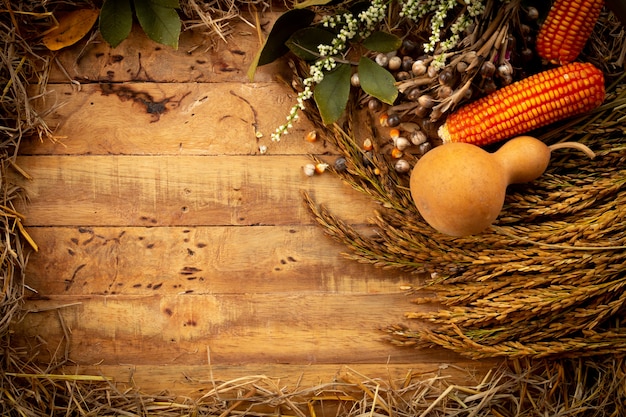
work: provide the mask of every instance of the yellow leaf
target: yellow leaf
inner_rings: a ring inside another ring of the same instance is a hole
[[[74,44],[84,37],[91,29],[99,16],[99,11],[92,9],[79,9],[60,16],[57,20],[59,24],[46,33],[43,38],[44,45],[50,50],[55,51]]]

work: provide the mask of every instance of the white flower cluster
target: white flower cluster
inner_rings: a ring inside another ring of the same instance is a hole
[[[450,28],[451,36],[442,41],[442,34],[441,32],[445,25],[445,21],[450,10],[454,8],[458,2],[455,0],[407,0],[402,2],[400,15],[415,21],[419,20],[429,13],[433,13],[431,20],[431,35],[427,43],[424,44],[424,53],[434,52],[438,44],[442,51],[448,51],[458,44],[461,35],[471,23],[472,19],[480,15],[484,12],[485,8],[483,0],[461,0],[466,6],[466,12],[460,15]]]
[[[299,118],[298,111],[304,109],[304,101],[310,99],[313,95],[313,86],[323,80],[325,72],[331,71],[338,65],[334,56],[341,55],[346,49],[349,41],[355,38],[358,34],[363,38],[367,37],[385,17],[387,3],[383,0],[374,0],[367,9],[359,13],[356,18],[350,13],[331,16],[322,20],[322,24],[326,27],[333,28],[340,27],[339,32],[330,45],[318,45],[318,51],[321,58],[311,65],[309,77],[303,80],[304,90],[298,94],[296,104],[291,109],[286,119],[286,123],[276,129],[271,136],[272,141],[279,141],[282,135],[288,134],[295,121]]]

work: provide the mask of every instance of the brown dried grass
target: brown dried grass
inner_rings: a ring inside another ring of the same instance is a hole
[[[282,387],[271,377],[253,376],[230,381],[210,381],[211,390],[198,399],[176,397],[166,392],[156,395],[133,388],[120,391],[114,382],[102,375],[74,375],[61,373],[70,358],[67,349],[54,364],[37,364],[12,348],[9,325],[20,316],[21,301],[26,291],[33,291],[24,285],[24,270],[32,242],[21,226],[21,215],[14,209],[13,202],[24,197],[20,189],[3,181],[0,208],[0,285],[2,289],[0,304],[0,414],[21,416],[76,415],[160,416],[231,415],[267,416],[272,415],[418,416],[423,415],[456,416],[619,415],[624,406],[625,363],[621,357],[595,355],[587,359],[541,360],[512,360],[473,386],[454,386],[445,376],[445,368],[433,375],[417,375],[409,371],[401,381],[373,379],[344,366],[335,379],[314,387]],[[428,289],[444,291],[436,300],[448,300],[451,306],[477,302],[485,294],[508,295],[506,287],[519,291],[527,287],[497,280],[512,274],[504,266],[522,262],[512,254],[511,247],[533,251],[533,258],[524,265],[536,277],[543,276],[546,280],[561,277],[555,271],[568,263],[573,254],[591,254],[593,259],[571,267],[567,271],[585,270],[582,276],[588,280],[579,297],[593,297],[598,302],[587,310],[595,317],[603,314],[611,319],[621,308],[621,298],[608,310],[607,294],[619,293],[621,281],[610,277],[592,284],[591,264],[605,265],[614,261],[613,271],[623,275],[623,259],[613,252],[595,248],[593,252],[550,247],[545,245],[564,245],[559,239],[537,244],[548,235],[568,236],[568,246],[587,238],[586,245],[623,245],[614,221],[607,214],[595,231],[586,233],[583,221],[577,228],[561,224],[549,231],[539,228],[511,229],[522,212],[531,213],[534,219],[547,218],[565,210],[562,201],[564,178],[571,180],[572,165],[563,158],[560,168],[545,178],[542,197],[511,199],[512,215],[504,218],[500,234],[470,250],[451,253],[446,243],[415,239],[415,232],[421,233],[424,225],[406,208],[411,206],[401,179],[383,165],[385,176],[375,176],[365,167],[354,164],[351,173],[352,184],[393,210],[382,211],[376,221],[381,227],[393,226],[383,239],[362,236],[321,208],[310,205],[325,228],[353,249],[352,258],[386,267],[399,267],[415,270],[439,268],[449,274],[447,283],[438,282]],[[40,3],[7,3],[0,17],[0,33],[3,51],[0,72],[3,87],[1,104],[0,147],[2,178],[6,169],[21,171],[15,160],[23,136],[52,138],[43,118],[29,106],[34,86],[39,86],[37,95],[45,93],[48,58],[31,44],[34,21],[46,14]],[[602,144],[604,153],[612,158],[603,171],[590,170],[590,180],[581,179],[571,183],[567,215],[594,215],[607,212],[612,200],[623,197],[623,182],[617,184],[610,175],[616,166],[623,166],[623,142],[608,141]],[[182,6],[199,13],[186,24],[193,25],[203,22],[220,37],[228,35],[227,20],[238,17],[238,7],[266,8],[263,2],[190,2]],[[582,129],[577,124],[569,127],[573,135],[585,135],[595,129],[607,134],[621,131],[619,117],[608,124],[606,117]],[[400,344],[413,344],[417,338],[411,329],[389,327],[394,339]],[[492,275],[478,281],[471,271],[477,265],[491,265]],[[428,250],[426,258],[413,258],[415,251],[406,249],[405,240]],[[546,265],[535,266],[537,253],[551,254]],[[491,319],[474,315],[473,324],[482,328]],[[343,149],[352,159],[360,155],[352,144]],[[339,145],[350,137],[336,130]],[[567,309],[578,302],[576,297],[562,305]],[[455,344],[459,337],[437,333],[442,339],[447,336]],[[586,198],[576,200],[583,189]],[[598,340],[606,351],[606,339]],[[437,321],[447,317],[427,317]],[[450,291],[458,285],[461,291]],[[423,297],[417,302],[430,301]]]

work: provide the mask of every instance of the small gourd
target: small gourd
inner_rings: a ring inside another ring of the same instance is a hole
[[[508,141],[494,153],[490,153],[475,145],[464,143],[449,143],[436,147],[418,160],[411,174],[410,185],[411,193],[418,210],[426,222],[441,233],[453,236],[463,236],[477,234],[489,227],[497,218],[503,207],[507,186],[511,184],[529,182],[541,176],[548,167],[552,150],[564,147],[575,147],[581,149],[592,158],[596,155],[580,143],[564,142],[549,146],[537,139],[529,136],[521,136]]]

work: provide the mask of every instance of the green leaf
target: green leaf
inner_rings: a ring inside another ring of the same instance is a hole
[[[322,119],[325,124],[330,124],[336,121],[342,114],[346,107],[350,91],[351,66],[347,64],[338,64],[334,70],[325,74],[321,82],[316,85],[314,91],[314,98],[320,112]]]
[[[398,94],[398,90],[395,84],[395,80],[391,73],[367,57],[361,57],[359,61],[358,68],[359,79],[361,87],[366,93],[388,104],[393,104]]]
[[[294,9],[286,12],[279,17],[274,24],[264,44],[259,57],[258,65],[261,66],[272,62],[288,52],[289,48],[286,45],[287,40],[298,30],[306,27],[310,25],[315,17],[315,13],[310,10],[298,9]]]
[[[181,23],[180,18],[175,8],[169,5],[178,3],[171,0],[134,0],[137,18],[141,26],[147,35],[154,41],[177,49],[181,28]],[[162,4],[168,4],[164,7]]]
[[[174,9],[180,8],[180,5],[178,0],[151,0],[152,3],[159,6],[169,8],[176,8]]]
[[[401,47],[402,41],[399,37],[389,33],[381,31],[378,31],[373,33],[369,36],[363,41],[363,46],[373,51],[385,53],[394,51]]]
[[[131,31],[133,18],[130,0],[105,0],[100,11],[99,24],[99,29],[101,34],[105,41],[113,47],[118,46],[123,40],[127,38]]]
[[[289,48],[285,45],[287,41],[293,33],[302,28],[309,26],[312,22],[315,16],[313,11],[305,9],[292,9],[282,14],[276,21],[262,47],[257,54],[249,67],[247,74],[250,81],[253,81],[254,75],[258,66],[266,65],[274,61],[288,52]]]
[[[300,58],[307,61],[319,58],[318,49],[318,45],[323,44],[330,45],[335,36],[333,33],[323,29],[312,27],[308,27],[297,31],[287,40],[286,45],[292,52]]]

